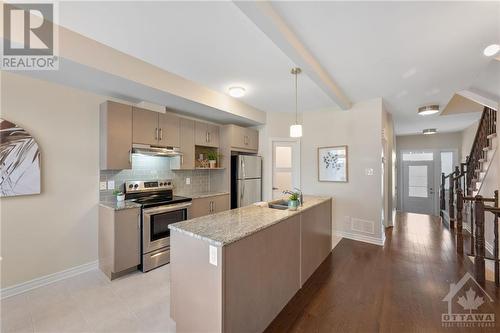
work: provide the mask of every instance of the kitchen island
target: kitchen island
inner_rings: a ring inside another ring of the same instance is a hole
[[[328,197],[306,196],[303,207],[299,207],[297,211],[281,210],[265,207],[249,206],[177,223],[170,225],[171,233],[170,241],[171,253],[171,317],[176,322],[177,332],[262,332],[296,293],[331,251],[331,233],[332,199]]]

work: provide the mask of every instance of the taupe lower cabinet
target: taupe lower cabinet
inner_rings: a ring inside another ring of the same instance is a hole
[[[161,113],[133,107],[132,118],[132,135],[133,143],[151,145],[163,147],[179,147],[179,128],[180,118],[174,115]]]
[[[111,170],[132,169],[131,160],[132,138],[132,106],[110,101],[100,104],[100,170]]]
[[[195,218],[224,211],[229,210],[230,208],[230,197],[227,193],[222,195],[219,195],[201,198],[197,198],[193,199],[191,209],[191,218]]]
[[[116,210],[103,206],[99,206],[98,248],[99,267],[111,280],[131,270],[135,270],[140,263],[140,208],[135,208]]]
[[[238,150],[249,151],[257,151],[259,143],[258,138],[258,131],[254,129],[241,127],[236,125],[226,125],[224,130],[228,131],[228,135],[230,142],[231,147]]]
[[[171,254],[171,318],[175,321],[178,332],[263,332],[329,254],[331,250],[332,201],[328,200],[316,205],[238,240],[223,246],[216,246],[203,239],[189,236],[184,233],[173,231],[170,238]],[[209,259],[213,255],[215,260]]]
[[[195,124],[195,144],[200,146],[215,147],[219,147],[219,126],[217,125],[196,121]]]

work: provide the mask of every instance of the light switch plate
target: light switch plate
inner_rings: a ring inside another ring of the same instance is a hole
[[[190,185],[191,184],[191,180],[188,176],[186,179],[186,185]]]
[[[365,170],[365,174],[368,176],[372,176],[374,175],[374,171],[373,168],[366,168]]]
[[[109,190],[114,190],[115,188],[115,181],[113,180],[111,180],[107,182],[108,191]]]
[[[107,190],[107,183],[105,181],[101,181],[99,184],[99,188],[101,191],[106,190]]]
[[[215,266],[217,266],[217,247],[210,245],[209,246],[209,263]]]

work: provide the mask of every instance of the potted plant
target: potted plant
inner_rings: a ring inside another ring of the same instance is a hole
[[[117,202],[123,202],[125,199],[125,194],[123,192],[116,190],[113,193],[113,195],[117,196],[116,197]]]
[[[209,161],[210,168],[215,168],[217,163],[217,160],[219,156],[217,152],[218,151],[211,150],[213,151],[208,151],[207,154],[206,154]]]
[[[299,205],[299,193],[295,192],[289,192],[290,196],[289,197],[288,206],[289,210],[297,210],[297,209]]]

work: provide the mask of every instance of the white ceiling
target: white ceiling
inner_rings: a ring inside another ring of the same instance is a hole
[[[227,88],[232,85],[243,85],[247,90],[247,95],[241,99],[245,102],[264,111],[294,111],[294,91],[293,78],[290,71],[294,64],[231,2],[157,2],[66,2],[61,4],[59,10],[60,24],[95,40],[186,78],[227,94]],[[318,109],[332,106],[331,100],[306,76],[301,76],[299,80],[301,95],[300,105],[305,109]]]
[[[416,107],[428,103],[438,103],[444,107],[455,92],[472,87],[499,96],[500,76],[491,73],[498,73],[499,62],[483,56],[482,51],[486,45],[500,42],[500,2],[383,2],[273,2],[273,6],[353,102],[379,97],[383,97],[389,110],[394,116],[397,134],[419,133],[425,127],[435,127],[442,131],[461,130],[476,119],[477,115],[462,115],[424,118],[416,115]],[[218,91],[225,92],[230,84],[241,84],[248,88],[248,93],[242,100],[264,111],[294,111],[293,81],[289,71],[295,64],[231,2],[67,2],[60,5],[60,24],[100,42]],[[301,75],[299,83],[300,94],[299,103],[302,111],[337,107],[331,99],[305,75]]]

